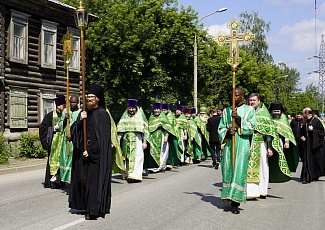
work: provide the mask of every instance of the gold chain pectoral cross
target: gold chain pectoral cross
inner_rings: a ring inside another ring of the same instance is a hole
[[[73,55],[73,48],[72,50],[73,42],[73,35],[69,32],[67,32],[63,37],[62,41],[63,45],[63,56],[65,60],[66,70],[66,112],[69,116],[69,118],[67,120],[65,131],[66,132],[66,136],[70,135],[70,116],[69,112],[70,108],[69,97],[69,73],[70,59]],[[68,156],[70,153],[70,141],[68,140],[66,142],[67,152]]]
[[[239,33],[239,29],[241,28],[242,24],[237,18],[233,18],[230,22],[227,23],[227,26],[230,30],[230,34],[226,35],[222,32],[218,33],[216,40],[219,46],[223,46],[225,43],[230,44],[230,55],[227,59],[227,63],[230,65],[233,72],[232,83],[232,111],[236,111],[235,104],[235,100],[236,78],[236,71],[239,65],[242,61],[241,57],[239,57],[239,46],[237,42],[242,41],[246,43],[251,42],[256,36],[249,30],[243,33]],[[234,168],[235,160],[235,136],[232,136],[232,168]],[[235,120],[236,119],[232,119],[232,129],[236,129]]]

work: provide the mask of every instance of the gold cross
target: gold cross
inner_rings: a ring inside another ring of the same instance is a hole
[[[242,41],[246,43],[251,42],[255,37],[255,35],[249,30],[243,33],[239,33],[239,29],[241,28],[242,24],[237,18],[233,18],[230,22],[227,23],[227,28],[229,28],[231,33],[229,35],[225,35],[223,32],[219,32],[216,39],[218,45],[222,46],[226,43],[230,43],[230,57],[227,58],[227,63],[232,66],[233,71],[235,71],[242,60],[239,56],[239,50],[238,41]]]

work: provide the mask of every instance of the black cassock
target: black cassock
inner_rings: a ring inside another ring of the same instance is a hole
[[[53,111],[51,111],[45,116],[39,127],[39,135],[42,146],[48,153],[48,158],[47,163],[45,176],[44,185],[45,188],[50,188],[51,186],[51,184],[50,179],[51,179],[49,163],[49,158],[51,150],[51,143],[52,141],[54,128],[52,124],[53,116]]]
[[[100,107],[87,111],[87,149],[89,156],[85,158],[82,154],[83,150],[83,121],[80,120],[80,113],[76,121],[71,127],[71,135],[74,146],[71,177],[71,184],[69,198],[69,207],[73,209],[84,210],[91,215],[96,215],[103,216],[110,212],[111,198],[111,183],[112,161],[111,130],[110,118],[106,110]]]
[[[302,162],[301,181],[304,182],[309,183],[314,180],[318,180],[319,177],[325,175],[325,168],[324,161],[325,163],[324,150],[324,128],[322,122],[317,118],[312,118],[307,120],[302,129],[302,136],[306,137],[306,141],[304,141],[303,151],[302,158]],[[314,127],[312,131],[308,131],[308,127],[311,125]]]

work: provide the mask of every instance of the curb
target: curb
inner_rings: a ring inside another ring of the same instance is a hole
[[[46,167],[46,163],[37,163],[39,164],[34,164],[22,166],[12,167],[4,168],[0,169],[0,177],[1,175],[12,174],[22,172],[36,170],[40,169],[44,169],[44,171]]]

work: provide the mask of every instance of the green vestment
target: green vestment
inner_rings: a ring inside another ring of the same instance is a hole
[[[275,128],[273,120],[270,114],[265,105],[261,102],[258,107],[256,111],[256,124],[255,129],[252,140],[251,155],[248,166],[247,177],[247,182],[251,183],[255,183],[260,182],[260,164],[261,144],[267,140],[263,139],[267,136],[271,136],[270,144],[275,151],[273,156],[268,158],[269,160],[269,166],[270,182],[283,182],[287,181],[291,179],[291,174],[283,152],[283,148],[280,144],[280,140]]]
[[[108,112],[110,118],[111,126],[111,137],[112,145],[114,146],[112,149],[112,173],[121,173],[121,174],[125,173],[125,169],[124,162],[125,158],[123,158],[119,139],[117,134],[117,130],[115,122],[110,113],[109,110],[105,110]]]
[[[63,125],[65,118],[66,110],[65,108],[60,119],[59,125],[61,132],[64,132],[60,157],[60,173],[61,181],[65,182],[70,183],[71,179],[71,172],[73,153],[73,149],[74,147],[72,141],[67,141],[66,137],[69,133],[70,135],[70,127],[64,127],[64,123]],[[69,110],[69,114],[70,120],[69,119],[70,125],[70,126],[75,122],[81,110],[82,109],[77,109],[79,110],[73,111]],[[69,152],[67,149],[67,145],[69,145]]]
[[[129,169],[128,172],[132,174],[135,164],[135,159],[137,148],[136,150],[137,138],[137,134],[140,133],[143,137],[143,143],[148,143],[153,146],[153,144],[148,127],[148,122],[145,116],[141,107],[137,107],[137,111],[134,116],[130,116],[127,110],[124,112],[117,126],[117,133],[122,133],[124,134],[121,141],[121,147],[123,156],[125,160],[128,160]],[[157,158],[158,153],[154,150],[154,155],[152,156],[153,160]],[[158,167],[158,163],[156,161],[156,167]],[[151,150],[150,153],[151,155]]]
[[[199,134],[198,128],[196,123],[194,119],[192,118],[191,117],[188,121],[188,144],[189,142],[188,146],[187,153],[191,156],[193,160],[201,160],[202,158],[202,150],[201,140]],[[203,157],[204,160],[206,158],[204,157]]]
[[[62,146],[63,139],[64,137],[64,133],[62,130],[58,129],[53,133],[53,137],[52,141],[50,154],[49,158],[50,171],[50,175],[56,175],[58,170],[60,167],[60,157]],[[61,118],[57,116],[57,114],[54,110],[53,114],[52,125],[53,127],[59,125],[60,120]],[[63,115],[61,116],[64,116],[64,114],[62,113]]]
[[[172,136],[176,136],[175,130],[174,129],[171,125],[167,118],[167,117],[162,111],[159,116],[154,116],[156,115],[151,114],[148,121],[149,130],[151,137],[153,146],[150,145],[150,154],[151,156],[155,156],[155,163],[156,161],[159,166],[160,164],[160,152],[163,142],[162,143],[163,132],[166,131],[169,139]],[[155,164],[154,162],[150,162],[150,157],[149,159],[145,157],[145,164],[144,168],[153,168]],[[157,154],[154,153],[157,152]]]
[[[196,116],[195,119],[194,119],[199,130],[199,133],[201,137],[201,159],[205,159],[210,156],[211,156],[212,152],[210,147],[209,144],[209,133],[206,128],[207,126],[207,122],[209,117],[205,114],[205,115],[203,118],[203,120],[200,116]]]
[[[237,108],[237,115],[241,118],[241,126],[236,128],[235,141],[235,161],[234,168],[232,168],[232,139],[230,135],[227,135],[228,130],[232,127],[232,118],[231,116],[232,110],[231,106],[224,109],[220,122],[218,130],[220,143],[222,143],[222,161],[221,159],[222,175],[223,185],[221,195],[221,199],[225,201],[231,200],[240,203],[246,201],[246,183],[248,163],[250,155],[250,135],[252,135],[256,124],[255,111],[253,107],[246,105],[242,105]]]
[[[287,118],[285,114],[281,114],[281,115],[280,119],[273,119],[277,133],[281,136],[290,141],[289,148],[290,149],[287,149],[283,148],[284,153],[290,170],[291,172],[295,172],[299,162],[299,158],[298,151],[296,144],[296,141],[292,131],[291,127]]]
[[[172,166],[178,165],[180,162],[181,157],[179,154],[178,148],[182,148],[181,147],[179,144],[179,137],[176,130],[176,123],[174,114],[169,110],[168,109],[167,118],[168,120],[174,130],[175,136],[169,136],[168,141],[170,145],[168,158],[167,163],[167,165]]]
[[[178,144],[179,148],[177,150],[177,154],[179,157],[180,160],[181,158],[182,153],[183,155],[183,151],[186,151],[186,147],[185,142],[183,139],[182,133],[187,136],[188,130],[188,122],[184,114],[179,115],[181,116],[175,117],[175,123],[176,123],[175,127],[176,133],[178,140]]]

